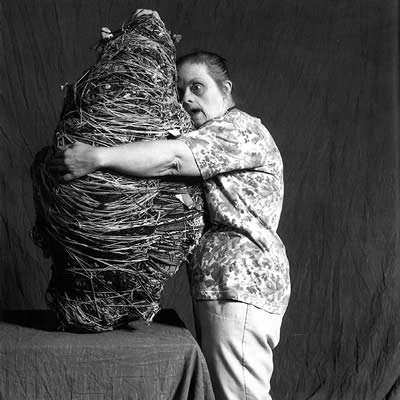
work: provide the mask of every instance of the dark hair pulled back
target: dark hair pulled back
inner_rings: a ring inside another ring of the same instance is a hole
[[[226,60],[221,56],[215,53],[201,50],[198,50],[191,53],[182,56],[178,58],[176,62],[177,68],[181,66],[186,63],[203,64],[207,66],[209,74],[214,80],[220,89],[223,90],[223,85],[226,80],[230,80],[230,77],[226,63]]]

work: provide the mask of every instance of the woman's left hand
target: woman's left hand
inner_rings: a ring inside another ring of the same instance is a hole
[[[61,150],[57,151],[53,157],[49,162],[48,167],[49,171],[55,176],[58,181],[62,182],[66,182],[85,176],[99,168],[99,163],[97,155],[96,147],[91,146],[80,142],[75,142]]]

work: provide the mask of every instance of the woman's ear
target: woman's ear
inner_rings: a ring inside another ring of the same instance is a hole
[[[223,89],[224,97],[225,101],[228,106],[229,107],[233,105],[232,90],[232,83],[230,80],[226,80],[223,84]]]
[[[225,96],[229,96],[231,94],[232,90],[232,82],[229,80],[225,80],[223,84],[223,89]]]

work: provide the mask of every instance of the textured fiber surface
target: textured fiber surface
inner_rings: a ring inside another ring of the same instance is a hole
[[[59,123],[56,128],[52,147],[47,146],[38,153],[32,166],[32,177],[37,218],[32,234],[34,241],[52,261],[52,276],[47,294],[49,306],[55,310],[65,329],[76,331],[97,332],[108,330],[128,320],[140,318],[150,321],[160,308],[160,297],[166,280],[175,274],[198,242],[203,230],[203,205],[200,185],[189,184],[187,179],[142,179],[117,174],[112,171],[97,171],[79,179],[60,184],[48,173],[47,160],[59,148],[77,141],[94,146],[114,146],[142,140],[174,139],[168,132],[174,131],[177,136],[192,129],[190,118],[178,101],[176,84],[175,48],[171,36],[161,19],[152,15],[134,16],[129,17],[107,42],[100,40],[98,60],[75,83],[67,85],[66,95]]]

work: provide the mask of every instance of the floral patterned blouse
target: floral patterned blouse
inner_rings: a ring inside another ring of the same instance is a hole
[[[199,129],[185,134],[179,138],[189,146],[202,175],[211,226],[203,236],[193,255],[192,266],[190,270],[191,291],[194,299],[230,299],[248,303],[275,314],[283,314],[287,306],[290,293],[289,265],[284,246],[276,232],[282,207],[283,193],[283,168],[280,153],[272,137],[261,121],[234,107],[224,115],[206,122]]]

